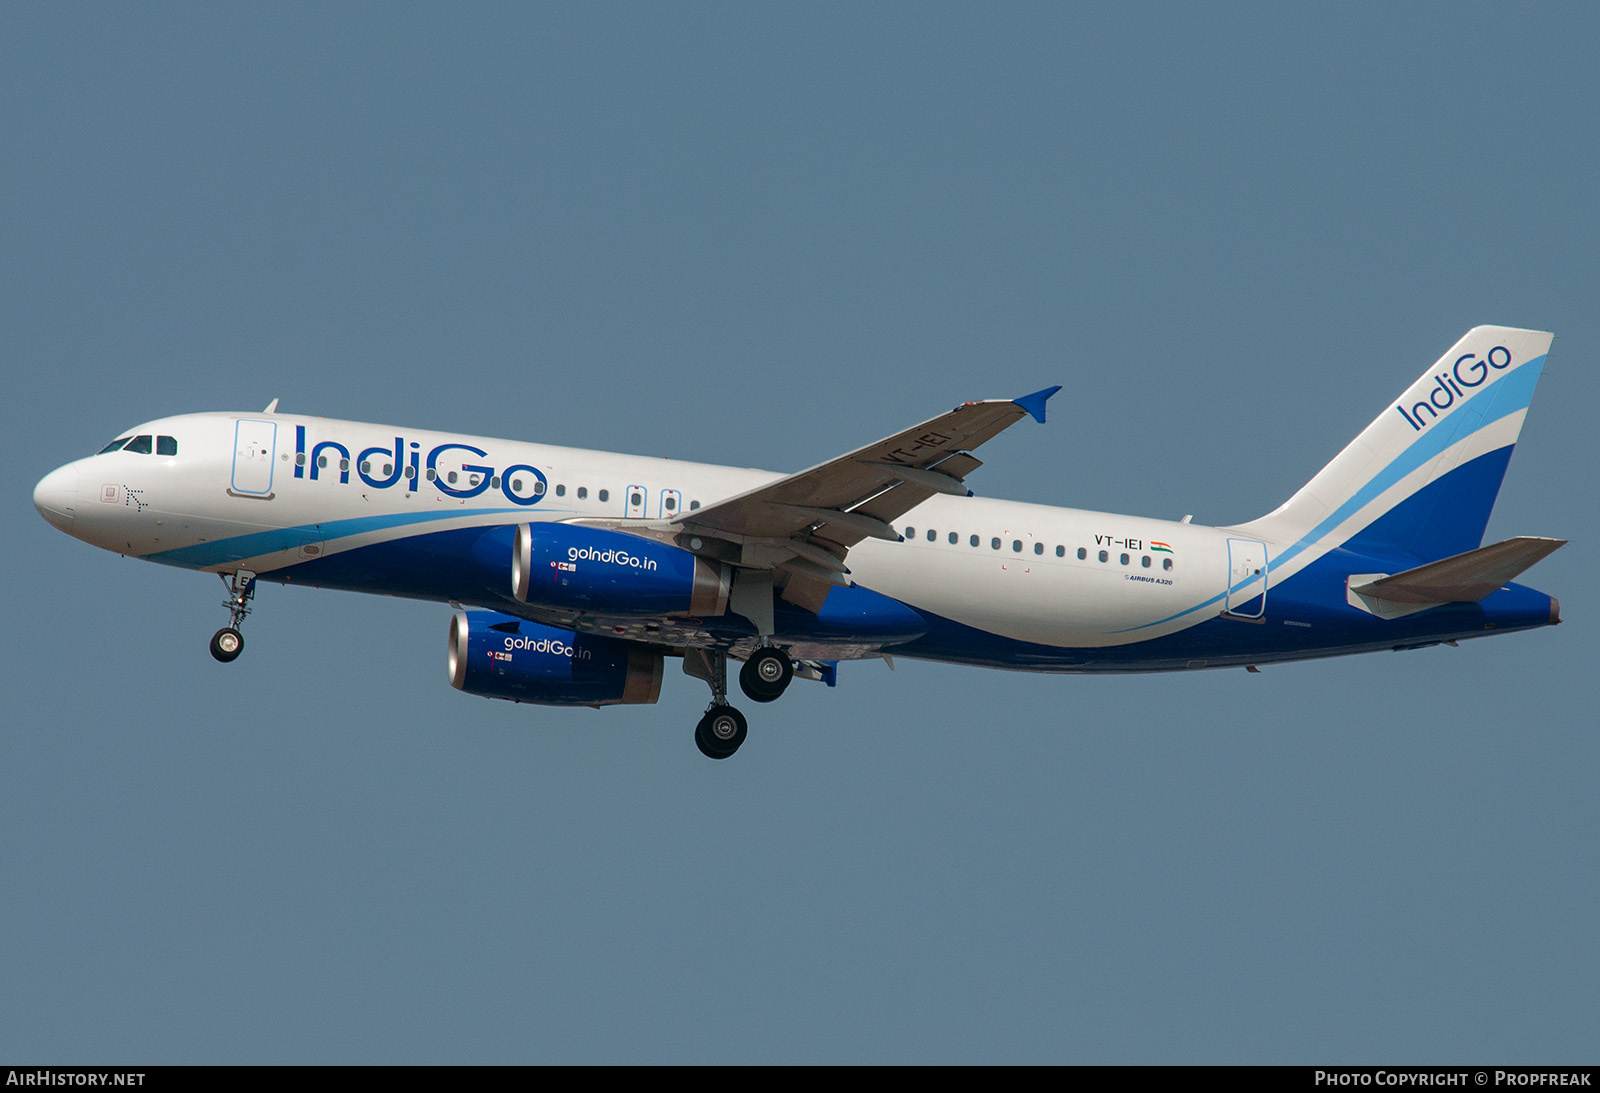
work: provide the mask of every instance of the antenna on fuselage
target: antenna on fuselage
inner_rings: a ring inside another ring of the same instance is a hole
[[[279,398],[274,398],[266,407],[262,413],[269,414],[276,413],[279,402]]]

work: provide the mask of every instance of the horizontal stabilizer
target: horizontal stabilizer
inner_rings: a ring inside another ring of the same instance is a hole
[[[1480,601],[1565,544],[1567,540],[1533,537],[1517,537],[1450,557],[1360,585],[1352,585],[1350,590],[1360,595],[1396,603],[1431,604]]]

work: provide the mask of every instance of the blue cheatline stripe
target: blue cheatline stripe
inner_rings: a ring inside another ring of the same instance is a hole
[[[1547,356],[1542,355],[1529,361],[1495,383],[1480,396],[1469,400],[1445,420],[1444,427],[1430,428],[1348,499],[1333,513],[1268,563],[1268,573],[1278,569],[1406,476],[1431,459],[1489,425],[1528,407]],[[1114,632],[1126,633],[1164,624],[1216,604],[1234,589],[1229,589],[1201,603],[1165,618]]]
[[[460,509],[445,513],[407,513],[345,519],[258,532],[142,556],[147,560],[182,566],[201,568],[297,548],[308,539],[323,542],[364,533],[424,523],[495,514],[527,515],[525,508],[483,508],[479,509]]]
[[[1116,634],[1133,632],[1154,626],[1158,626],[1219,603],[1229,594],[1251,582],[1245,581],[1227,589],[1205,601],[1177,613],[1152,622],[1111,632]]]

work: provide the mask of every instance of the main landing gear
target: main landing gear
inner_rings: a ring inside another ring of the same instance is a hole
[[[743,714],[727,702],[727,654],[720,650],[685,650],[685,669],[690,674],[706,680],[712,689],[712,701],[695,729],[695,742],[702,754],[713,759],[725,759],[733,755],[747,738],[748,724]],[[764,646],[756,650],[742,668],[739,676],[741,688],[753,701],[770,702],[779,697],[794,677],[793,665],[787,654],[777,648]]]
[[[694,674],[706,679],[712,690],[712,701],[696,727],[694,736],[697,747],[707,758],[724,759],[733,755],[746,738],[748,727],[745,717],[727,702],[727,654],[719,650],[692,650],[685,655],[699,657]]]
[[[243,620],[250,612],[249,602],[254,598],[256,575],[243,569],[233,574],[219,574],[228,589],[228,599],[223,602],[223,606],[228,609],[230,617],[229,625],[217,631],[210,641],[210,653],[218,662],[227,663],[236,659],[242,651],[244,642],[239,628]]]
[[[773,701],[782,695],[794,676],[793,666],[788,656],[775,648],[768,646],[757,649],[746,662],[739,675],[740,686],[746,695],[754,701],[764,703]]]
[[[742,713],[732,706],[714,701],[698,724],[695,731],[695,742],[702,754],[711,759],[724,759],[733,755],[743,743],[747,735],[748,725]]]

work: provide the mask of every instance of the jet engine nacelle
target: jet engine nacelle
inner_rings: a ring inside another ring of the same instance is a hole
[[[598,706],[614,704],[652,704],[657,701],[663,676],[663,653],[613,638],[555,629],[488,610],[467,609],[458,611],[451,620],[448,661],[451,684],[458,689],[476,695],[544,705],[565,706]]]
[[[606,529],[556,523],[519,524],[513,541],[511,575],[513,596],[521,602],[609,615],[664,615],[717,616],[726,611],[730,584],[729,568],[672,545]]]

